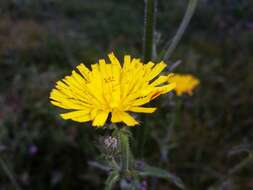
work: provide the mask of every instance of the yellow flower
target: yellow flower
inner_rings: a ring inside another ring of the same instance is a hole
[[[184,93],[189,93],[187,94],[192,95],[192,92],[199,84],[200,83],[198,79],[192,75],[188,74],[171,74],[168,81],[171,83],[176,83],[176,87],[175,90],[177,95],[179,96],[183,94]]]
[[[110,119],[112,123],[124,122],[127,126],[132,126],[139,124],[128,112],[133,112],[152,113],[157,109],[153,107],[142,107],[142,105],[146,104],[160,95],[172,91],[175,87],[175,83],[168,83],[168,76],[161,76],[157,77],[164,69],[167,65],[163,62],[156,64],[150,62],[144,65],[139,59],[133,58],[133,59],[128,55],[124,55],[124,62],[123,67],[112,52],[109,56],[110,62],[108,65],[104,59],[100,59],[98,63],[91,65],[91,71],[83,64],[77,65],[77,71],[72,71],[72,74],[57,82],[55,88],[51,91],[50,98],[53,105],[70,110],[69,112],[59,115],[64,119],[70,119],[79,122],[84,122],[93,121],[91,125],[99,127],[104,125],[110,115]]]

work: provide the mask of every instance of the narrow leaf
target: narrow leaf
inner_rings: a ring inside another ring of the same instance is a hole
[[[162,178],[166,179],[170,181],[174,184],[179,188],[181,189],[185,189],[185,187],[181,179],[173,174],[172,174],[167,171],[163,169],[151,166],[145,164],[142,169],[143,170],[139,171],[139,175],[144,176],[150,176],[155,177]]]

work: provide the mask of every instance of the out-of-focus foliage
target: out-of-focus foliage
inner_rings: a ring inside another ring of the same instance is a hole
[[[88,165],[88,161],[95,159],[98,151],[96,145],[100,131],[93,129],[87,124],[78,124],[61,120],[57,115],[58,111],[49,104],[48,95],[55,82],[67,73],[81,61],[88,65],[110,52],[115,51],[118,56],[128,53],[140,56],[142,51],[142,42],[144,1],[124,0],[93,1],[83,0],[0,0],[0,127],[0,157],[8,167],[22,189],[40,190],[51,189],[102,189],[106,174]],[[175,98],[171,101],[169,96],[165,96],[160,103],[160,108],[155,114],[142,118],[142,127],[149,127],[151,137],[143,148],[133,144],[136,156],[144,155],[145,160],[151,163],[161,162],[162,166],[181,178],[189,189],[201,190],[210,188],[248,155],[242,149],[252,150],[253,136],[253,97],[253,63],[253,2],[249,0],[201,0],[197,11],[182,41],[174,55],[172,61],[180,59],[184,62],[177,68],[176,72],[191,72],[201,79],[200,86],[192,97]],[[186,0],[175,1],[159,0],[158,7],[157,35],[159,42],[158,49],[162,49],[175,32],[184,12],[187,2]],[[240,190],[253,188],[253,172],[251,164],[231,176],[219,186]],[[15,189],[1,164],[0,169],[0,190]],[[158,180],[158,189],[177,189],[168,186],[167,182]],[[236,154],[230,154],[235,147],[241,147]],[[134,131],[138,139],[138,127]],[[173,129],[169,126],[173,120]],[[149,179],[148,186],[152,185]]]

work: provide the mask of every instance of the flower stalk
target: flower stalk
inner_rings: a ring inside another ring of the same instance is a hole
[[[145,0],[145,8],[144,27],[144,32],[143,51],[143,59],[144,63],[148,63],[149,61],[153,59],[154,42],[154,38],[156,19],[156,12],[157,0]],[[147,137],[148,129],[145,127],[143,127],[143,128],[139,130],[138,137],[142,136],[141,140],[139,142],[138,149],[143,150],[144,145]],[[143,151],[140,151],[140,156],[144,155],[143,154]]]
[[[166,60],[170,59],[171,56],[178,44],[182,38],[183,35],[186,29],[189,24],[192,17],[195,11],[198,1],[199,0],[189,0],[188,6],[182,21],[176,33],[176,34],[172,40],[172,41],[169,47],[166,51],[164,56],[164,60]]]
[[[154,36],[156,19],[156,10],[157,0],[146,0],[145,8],[144,27],[144,32],[143,53],[143,57],[144,63],[146,63],[151,60],[153,59],[154,40]]]
[[[121,157],[121,172],[124,174],[128,174],[129,172],[132,168],[132,156],[129,141],[129,135],[130,135],[126,127],[125,127],[121,129],[120,129],[118,134],[120,143]]]

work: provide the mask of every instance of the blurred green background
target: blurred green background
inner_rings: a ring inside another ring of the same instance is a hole
[[[79,189],[98,190],[103,189],[106,174],[88,165],[88,161],[95,159],[98,154],[97,143],[99,131],[86,124],[78,124],[60,119],[58,115],[59,110],[49,104],[49,93],[55,82],[70,72],[80,61],[88,65],[105,56],[112,51],[119,57],[127,53],[140,57],[142,52],[144,1],[128,0],[74,0],[70,1],[60,0],[0,0],[0,154],[0,190],[18,189],[11,182],[10,177],[15,178],[21,189],[32,190],[71,190]],[[201,0],[191,23],[173,56],[171,61],[182,60],[182,64],[175,71],[191,73],[200,78],[201,84],[192,97],[182,97],[182,106],[172,106],[177,100],[170,101],[168,96],[163,97],[161,108],[154,115],[146,116],[141,127],[149,127],[151,137],[142,149],[146,162],[157,164],[161,156],[160,150],[164,150],[168,144],[176,144],[168,152],[168,160],[162,163],[163,167],[180,177],[185,183],[188,189],[201,190],[210,188],[239,163],[247,157],[247,150],[253,151],[253,74],[253,0]],[[172,1],[158,0],[157,31],[159,38],[158,51],[173,37],[185,11],[187,0]],[[220,185],[220,189],[233,190],[253,190],[253,165],[249,163],[246,167],[232,175]],[[174,114],[178,112],[173,137],[164,140],[167,144],[159,143],[160,135],[167,130]],[[162,180],[158,180],[158,190],[177,189],[173,186]],[[148,179],[149,190],[152,185],[152,180]],[[7,176],[6,165],[11,175]],[[141,151],[135,147],[135,152]]]

